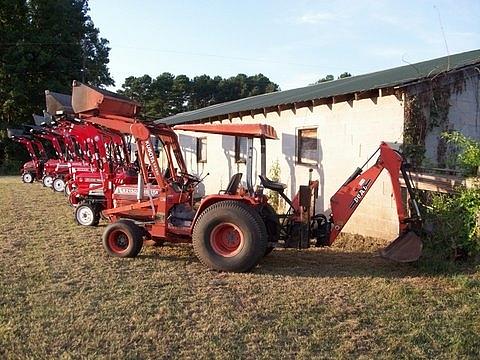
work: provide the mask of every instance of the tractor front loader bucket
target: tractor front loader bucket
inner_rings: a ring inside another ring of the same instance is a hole
[[[393,241],[385,248],[380,251],[380,255],[384,258],[398,262],[412,262],[418,260],[422,253],[422,249],[423,245],[421,239],[416,233],[412,231],[408,231],[398,237]]]

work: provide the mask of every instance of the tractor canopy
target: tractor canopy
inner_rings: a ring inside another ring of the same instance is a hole
[[[227,123],[225,124],[195,124],[177,125],[172,128],[175,130],[180,130],[196,132],[200,132],[225,135],[246,137],[249,138],[253,138],[278,139],[275,129],[272,126],[264,124],[241,124]]]

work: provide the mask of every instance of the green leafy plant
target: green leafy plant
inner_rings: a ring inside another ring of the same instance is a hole
[[[442,133],[442,138],[450,144],[457,146],[458,150],[457,155],[453,160],[456,165],[463,169],[464,173],[470,175],[477,174],[477,181],[474,181],[470,187],[458,187],[455,194],[432,194],[429,200],[425,202],[427,210],[426,215],[427,223],[430,223],[432,231],[425,237],[425,254],[431,258],[462,258],[480,255],[480,190],[478,174],[480,163],[480,143],[458,132]]]
[[[442,138],[446,140],[448,144],[452,144],[458,148],[459,152],[457,159],[457,164],[463,171],[467,175],[479,175],[480,165],[480,142],[474,140],[458,132],[454,131],[455,132],[448,132],[442,133]]]
[[[480,230],[479,226],[480,206],[480,187],[476,186],[470,188],[460,188],[456,194],[433,194],[426,214],[427,220],[431,225],[432,230],[425,240],[425,252],[428,257],[455,258],[473,256],[480,254]]]
[[[267,195],[266,195],[269,203],[277,213],[282,211],[284,205],[282,200],[277,191],[268,190]],[[269,179],[276,182],[280,181],[281,177],[281,170],[278,159],[276,160],[272,165],[270,169],[269,170]]]

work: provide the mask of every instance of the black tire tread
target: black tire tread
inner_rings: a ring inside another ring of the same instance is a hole
[[[142,239],[142,241],[140,241],[136,244],[138,248],[134,251],[135,255],[131,257],[136,257],[140,252],[143,246],[143,242],[143,238],[145,234],[145,230],[139,226],[135,224],[133,220],[127,219],[120,219],[115,222],[116,223],[121,223],[119,222],[125,223],[129,223],[133,225],[134,232],[135,230],[136,236],[137,236]]]
[[[268,238],[269,242],[273,242],[277,243],[279,239],[280,233],[280,223],[276,212],[271,205],[268,203],[262,206],[265,207],[261,210],[264,212],[260,214],[262,218],[264,218],[265,225],[267,229]],[[268,245],[267,246],[264,256],[266,256],[272,252],[276,247]],[[275,226],[275,229],[270,229],[270,231],[276,232],[273,234],[269,232],[269,228],[267,225],[267,220],[271,222],[270,226]]]
[[[206,208],[199,217],[193,229],[192,240],[194,252],[199,261],[209,268],[219,271],[244,272],[248,271],[255,267],[266,251],[268,235],[263,221],[255,209],[239,201],[225,200],[227,201],[220,201]],[[238,217],[244,220],[250,227],[253,234],[258,234],[252,244],[251,256],[245,256],[239,260],[233,261],[233,263],[216,263],[210,259],[211,255],[206,248],[202,245],[200,232],[203,232],[205,227],[218,216],[225,212],[226,209],[237,213]]]

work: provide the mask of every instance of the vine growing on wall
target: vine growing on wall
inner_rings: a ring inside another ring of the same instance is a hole
[[[430,105],[430,111],[428,125],[428,131],[432,131],[434,128],[438,128],[442,132],[446,132],[449,128],[448,116],[451,104],[450,103],[451,93],[450,88],[443,87],[433,89]],[[445,141],[441,136],[438,140],[437,149],[437,162],[440,167],[445,167],[447,164],[446,158],[447,150],[447,146]]]
[[[405,103],[404,112],[405,115],[402,151],[403,153],[412,165],[417,166],[421,165],[425,156],[425,141],[427,129],[427,120],[422,108],[421,104],[417,96],[407,96]]]
[[[451,104],[451,95],[464,91],[465,83],[465,76],[463,72],[459,72],[434,79],[427,83],[418,84],[409,88],[406,94],[404,109],[405,120],[404,127],[404,138],[402,150],[405,155],[413,165],[418,166],[424,164],[426,154],[425,141],[428,133],[436,130],[439,134],[450,130],[449,115]],[[437,160],[438,166],[442,167],[449,166],[447,153],[448,147],[445,139],[439,137],[437,148]]]

